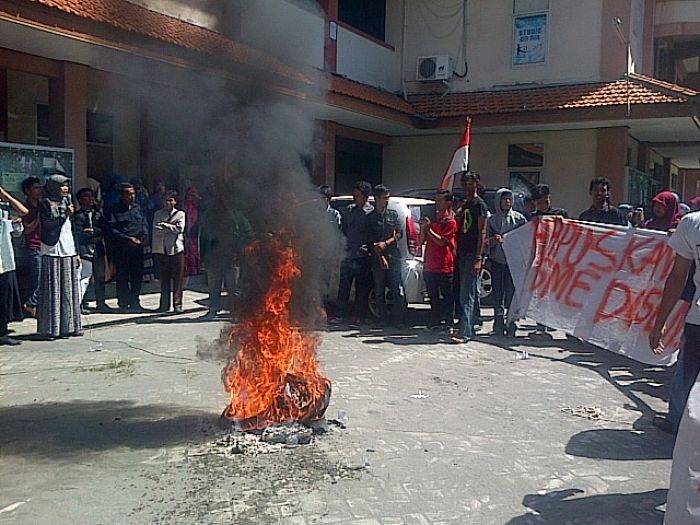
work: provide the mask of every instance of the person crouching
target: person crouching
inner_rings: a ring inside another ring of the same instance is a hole
[[[495,200],[497,211],[487,220],[489,251],[489,257],[491,261],[491,268],[495,309],[494,335],[505,335],[514,336],[516,328],[515,322],[505,325],[505,316],[510,307],[514,292],[514,285],[502,245],[505,234],[521,226],[527,222],[525,216],[513,209],[513,192],[505,187],[497,191]]]

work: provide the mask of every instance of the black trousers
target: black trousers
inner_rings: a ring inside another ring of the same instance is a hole
[[[95,255],[89,258],[85,256],[83,257],[92,264],[92,276],[87,290],[82,300],[82,304],[83,306],[87,305],[87,291],[93,286],[96,303],[98,307],[104,305],[106,296],[105,289],[105,279],[106,265],[104,256]]]
[[[368,299],[372,284],[372,279],[369,256],[360,258],[346,258],[341,262],[338,296],[338,301],[339,315],[342,317],[347,315],[347,311],[353,280],[355,283],[355,305],[356,315],[360,317],[365,317],[368,312]]]
[[[429,272],[424,272],[424,278],[428,295],[430,300],[431,310],[430,325],[435,326],[439,325],[444,321],[447,326],[451,327],[454,321],[453,312],[453,305],[454,301],[453,294],[453,274],[448,274]]]
[[[494,300],[495,302],[494,310],[495,316],[495,329],[505,328],[505,317],[510,308],[514,293],[514,286],[511,274],[507,265],[496,262],[492,260],[491,272],[492,276]]]
[[[380,318],[384,321],[389,321],[392,323],[397,324],[402,321],[406,311],[406,300],[401,281],[400,259],[391,259],[389,269],[383,269],[377,260],[373,258],[372,267],[372,273],[374,285],[375,296]],[[390,290],[393,300],[390,319],[388,317],[386,298],[386,287]]]
[[[114,261],[116,268],[116,273],[118,304],[120,308],[132,308],[140,306],[139,298],[141,291],[144,270],[143,269],[143,257],[144,255],[142,247],[126,246],[115,246],[114,255]]]
[[[160,275],[160,308],[164,310],[170,310],[170,300],[172,295],[172,305],[177,308],[182,306],[182,290],[185,274],[185,252],[181,252],[174,255],[165,255],[158,253],[154,254],[156,262],[156,266]]]

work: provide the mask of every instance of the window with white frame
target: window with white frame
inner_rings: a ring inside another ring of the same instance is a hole
[[[544,162],[544,145],[540,143],[521,143],[508,145],[508,158],[509,186],[514,192],[530,195],[535,186],[540,183],[540,177]]]
[[[512,66],[521,66],[545,63],[547,52],[549,5],[549,0],[513,0],[513,33]]]

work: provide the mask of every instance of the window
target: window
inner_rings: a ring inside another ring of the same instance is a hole
[[[50,141],[50,131],[49,108],[48,104],[37,104],[36,109],[37,113],[37,143],[41,144]]]
[[[514,0],[513,7],[513,34],[512,65],[516,66],[542,63],[546,60],[549,0]]]
[[[527,167],[531,168],[536,167],[543,167],[543,162],[544,148],[543,144],[512,144],[508,146],[508,167]]]
[[[112,144],[113,138],[113,121],[112,116],[104,113],[88,112],[87,115],[87,142],[101,144]]]
[[[338,7],[338,17],[340,21],[373,37],[383,41],[385,40],[386,9],[386,0],[339,0]]]
[[[338,195],[350,194],[356,181],[365,180],[373,186],[382,182],[383,145],[337,136],[336,141],[336,167],[335,190]]]
[[[534,187],[540,183],[540,175],[543,167],[544,155],[544,144],[532,143],[534,144],[512,144],[508,146],[509,187],[515,192],[530,195]]]

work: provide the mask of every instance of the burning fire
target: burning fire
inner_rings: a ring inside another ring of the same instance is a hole
[[[297,422],[307,424],[321,419],[328,405],[331,389],[331,382],[320,373],[316,357],[316,350],[319,340],[315,335],[293,326],[290,317],[290,305],[293,282],[301,276],[297,255],[293,247],[278,240],[270,240],[266,246],[272,255],[274,274],[260,306],[254,311],[237,327],[232,328],[229,337],[229,347],[238,347],[235,362],[226,366],[222,373],[225,389],[232,397],[222,416],[243,430],[263,429],[273,424]],[[247,247],[248,252],[257,252],[262,248],[259,242]]]

